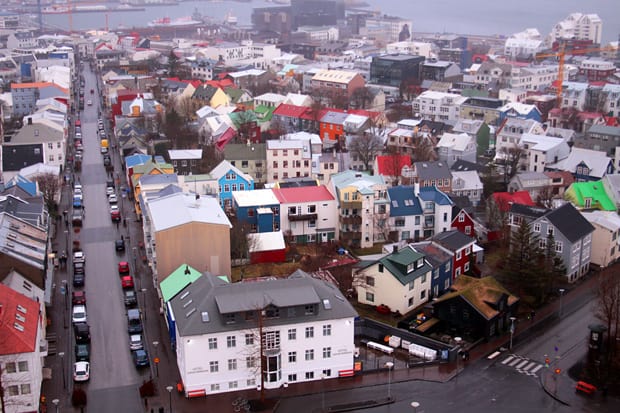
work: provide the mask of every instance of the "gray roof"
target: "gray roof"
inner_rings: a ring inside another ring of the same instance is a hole
[[[263,281],[234,283],[230,284],[207,272],[187,286],[170,300],[180,337],[242,330],[256,327],[256,321],[245,323],[243,315],[248,311],[256,311],[271,306],[282,308],[316,304],[316,312],[312,315],[302,315],[299,311],[294,315],[282,314],[282,317],[264,319],[265,327],[300,323],[306,321],[311,322],[356,317],[357,313],[336,287],[322,280],[316,279],[302,271],[298,270],[286,279],[271,279]],[[242,317],[236,318],[235,323],[226,323],[223,314],[239,313]],[[330,309],[326,309],[325,300],[329,301]]]
[[[236,144],[228,143],[224,149],[224,158],[227,160],[266,160],[266,144],[264,143],[253,144],[249,145],[245,144]]]
[[[573,243],[595,230],[594,226],[570,203],[567,203],[551,211],[545,216],[569,241]]]
[[[474,238],[470,237],[455,229],[455,230],[446,231],[437,234],[432,237],[431,240],[434,241],[448,249],[452,251],[457,251],[462,248],[471,243],[475,242]]]
[[[419,177],[424,180],[439,179],[451,179],[452,175],[447,163],[440,161],[433,162],[414,162],[415,174]]]
[[[346,119],[349,115],[348,113],[337,112],[333,111],[328,111],[321,119],[320,121],[324,123],[339,124],[344,124],[344,123]]]

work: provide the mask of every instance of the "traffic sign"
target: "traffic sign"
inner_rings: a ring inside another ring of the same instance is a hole
[[[154,361],[157,365],[160,361],[161,360],[157,357],[156,358],[155,356]]]

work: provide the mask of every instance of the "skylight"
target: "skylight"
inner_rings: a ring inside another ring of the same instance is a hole
[[[206,322],[205,323],[210,321],[208,312],[207,311],[203,311],[201,314],[202,322]]]
[[[331,303],[330,303],[329,299],[323,299],[322,301],[325,309],[328,310],[332,309]]]

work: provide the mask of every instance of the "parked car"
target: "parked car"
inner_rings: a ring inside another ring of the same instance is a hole
[[[117,198],[116,194],[113,193],[108,196],[108,202],[111,204],[117,204],[118,201]]]
[[[143,349],[143,345],[142,336],[141,334],[133,334],[129,336],[130,350],[138,350]]]
[[[120,222],[121,218],[120,210],[119,210],[117,205],[112,205],[110,209],[110,213],[111,219],[113,222]]]
[[[112,194],[114,194],[114,187],[112,186],[107,186],[106,189],[106,195],[108,196]]]
[[[117,252],[124,251],[125,251],[125,242],[123,238],[115,240],[115,249]]]
[[[77,306],[73,306],[72,313],[72,323],[79,323],[83,322],[86,323],[87,321],[87,317],[86,306],[84,305],[75,305]]]
[[[136,350],[132,351],[132,355],[136,368],[145,367],[149,366],[149,360],[147,352],[143,349],[139,349],[141,350]]]
[[[74,273],[72,283],[74,287],[83,287],[85,283],[85,274],[83,273]]]
[[[134,282],[133,277],[129,275],[126,275],[121,277],[121,285],[123,289],[133,289],[134,287]]]
[[[75,341],[79,344],[90,343],[91,338],[90,335],[89,325],[86,323],[76,323],[73,325],[74,329]]]
[[[118,269],[119,275],[129,274],[130,270],[129,263],[125,261],[122,261],[118,263]]]
[[[73,200],[73,208],[79,209],[82,208],[82,198],[80,197],[74,197]]]
[[[73,261],[74,263],[79,262],[85,262],[85,255],[83,251],[81,250],[75,250],[73,254]]]
[[[75,363],[74,362],[73,378],[75,382],[84,382],[89,380],[90,376],[90,363],[85,361],[79,361]]]
[[[92,106],[92,100],[88,99],[90,100],[87,100],[87,104],[88,106]]]
[[[89,344],[84,343],[82,344],[75,344],[75,349],[74,347],[76,361],[90,361],[90,351]]]
[[[85,274],[85,263],[83,262],[75,262],[74,261],[73,266],[74,273],[83,274]]]
[[[72,292],[72,304],[75,305],[85,305],[86,303],[86,298],[85,291],[77,290]]]
[[[142,333],[143,329],[141,321],[141,314],[139,309],[127,309],[128,327],[128,333],[131,334]]]
[[[135,290],[131,289],[127,289],[123,291],[124,297],[124,303],[126,307],[133,307],[137,305],[137,298]]]

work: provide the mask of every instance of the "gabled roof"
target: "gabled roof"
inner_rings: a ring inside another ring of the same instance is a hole
[[[571,201],[581,208],[586,207],[586,199],[590,199],[590,206],[587,208],[594,208],[609,211],[616,211],[616,206],[614,202],[607,193],[602,181],[591,181],[589,182],[575,182],[570,185],[565,194],[565,198]]]
[[[277,107],[273,113],[273,115],[288,117],[296,118],[300,118],[306,111],[310,110],[308,107],[282,103]]]
[[[424,201],[430,201],[434,202],[439,205],[452,205],[452,202],[449,196],[435,187],[421,187],[419,193],[419,198]]]
[[[411,282],[432,270],[432,268],[430,264],[424,260],[424,254],[415,250],[409,246],[403,248],[378,260],[403,286]],[[407,271],[409,267],[411,270]]]
[[[517,191],[512,193],[506,192],[496,192],[492,194],[492,196],[500,211],[505,212],[509,210],[512,203],[514,203],[532,206],[535,206],[528,191]]]
[[[608,167],[611,161],[611,158],[607,156],[605,152],[573,147],[568,157],[554,164],[548,164],[547,167],[549,168],[568,171],[572,173],[576,173],[577,166],[583,163],[586,166],[590,169],[589,177],[590,176],[601,178],[605,175]]]
[[[479,173],[486,173],[488,168],[482,165],[464,160],[463,159],[459,159],[453,163],[450,169],[454,172],[457,171],[476,171]]]
[[[500,284],[495,278],[490,276],[481,278],[476,278],[464,275],[460,275],[451,287],[454,291],[443,295],[436,300],[435,304],[442,303],[457,297],[461,297],[486,319],[490,320],[499,315],[500,312],[496,305],[502,296],[506,295],[508,307],[514,304],[520,299],[513,295]]]
[[[254,233],[248,234],[249,244],[249,252],[259,252],[281,250],[285,249],[286,247],[282,231],[276,231],[274,232],[270,232]]]
[[[465,151],[467,147],[473,140],[471,136],[465,133],[456,134],[452,133],[444,133],[439,141],[436,146],[438,148],[444,147],[449,148],[456,151]]]
[[[529,217],[536,219],[547,214],[550,210],[546,208],[542,208],[537,206],[532,206],[514,203],[510,205],[509,211],[514,214]]]
[[[572,204],[567,203],[553,210],[546,214],[545,218],[549,220],[554,226],[559,231],[572,243],[576,242],[585,236],[594,231],[595,228],[592,225]]]
[[[15,354],[34,352],[39,344],[36,340],[39,327],[40,308],[38,303],[32,299],[25,296],[5,285],[0,283],[0,356]]]
[[[415,195],[413,186],[395,186],[387,189],[390,201],[390,216],[393,217],[407,216],[422,215],[423,212],[419,200]]]
[[[237,175],[243,177],[247,182],[251,182],[254,180],[250,176],[244,173],[226,160],[225,159],[209,172],[210,175],[219,180],[231,171]]]
[[[455,229],[446,231],[435,234],[431,239],[432,241],[436,242],[451,251],[455,252],[467,246],[475,243],[475,239],[466,235],[459,231]]]
[[[411,159],[409,155],[403,155],[391,154],[389,155],[377,155],[376,158],[377,165],[377,169],[376,173],[380,175],[389,176],[401,176],[403,167],[406,166],[411,166]]]
[[[281,204],[285,204],[309,202],[327,201],[331,201],[335,199],[325,186],[319,186],[291,187],[289,188],[274,188],[273,191],[274,194]]]
[[[357,313],[336,287],[323,280],[317,279],[302,271],[298,270],[286,279],[271,279],[252,282],[241,282],[229,284],[207,272],[174,297],[170,303],[175,319],[179,334],[182,337],[242,330],[248,328],[256,328],[255,323],[227,323],[223,315],[237,313],[244,314],[251,311],[258,311],[271,306],[283,309],[307,304],[316,306],[317,312],[310,318],[302,314],[282,319],[264,319],[265,327],[282,324],[284,319],[286,323],[295,324],[311,321],[316,322],[357,317]]]
[[[187,264],[182,264],[168,276],[164,278],[160,285],[163,301],[167,302],[175,296],[188,285],[197,280],[197,279],[203,275],[197,270]]]
[[[444,179],[448,179],[452,178],[451,172],[446,162],[438,161],[433,161],[431,162],[414,162],[414,168],[416,177],[417,175],[421,180]]]
[[[328,110],[319,120],[323,123],[327,123],[332,124],[343,125],[349,115],[348,113],[341,112],[332,110]]]

